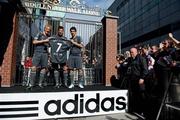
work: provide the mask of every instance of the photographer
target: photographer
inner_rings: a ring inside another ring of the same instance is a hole
[[[162,42],[160,48],[161,46],[161,50],[159,54],[159,58],[157,62],[158,68],[159,73],[158,71],[159,76],[157,77],[159,77],[158,80],[158,89],[159,87],[157,94],[158,92],[158,96],[161,98],[164,94],[164,91],[167,89],[168,81],[170,74],[170,69],[173,65],[173,56],[172,56],[175,52],[176,50],[173,45],[173,42],[169,39],[168,38],[166,39]]]
[[[127,61],[126,63],[125,58],[123,54],[118,55],[116,57],[117,63],[115,67],[117,70],[117,75],[116,79],[119,81],[118,84],[119,82],[118,87],[120,87],[120,89],[127,89],[127,81],[125,75],[126,75],[127,67]]]

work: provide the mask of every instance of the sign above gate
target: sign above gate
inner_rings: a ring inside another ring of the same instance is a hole
[[[97,7],[89,7],[86,5],[85,4],[81,4],[80,0],[69,0],[68,2],[65,0],[65,3],[64,3],[60,0],[42,0],[42,2],[36,2],[32,0],[33,1],[25,0],[21,0],[21,1],[23,5],[23,7],[28,8],[36,9],[40,9],[52,11],[56,11],[63,12],[79,14],[89,15],[96,16],[101,16],[102,14],[102,9]]]

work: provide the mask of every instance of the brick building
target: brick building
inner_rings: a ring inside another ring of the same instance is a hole
[[[16,57],[15,53],[16,41],[16,23],[17,25],[16,17],[16,13],[20,4],[20,1],[18,0],[3,0],[1,1],[0,2],[0,16],[1,20],[0,25],[1,26],[0,31],[0,80],[1,86],[11,86],[13,83],[12,79],[16,78],[15,77],[15,61]]]

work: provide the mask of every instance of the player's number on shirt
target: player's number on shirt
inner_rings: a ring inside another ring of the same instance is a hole
[[[56,51],[56,52],[60,52],[59,51],[62,45],[62,43],[57,43],[58,47]]]

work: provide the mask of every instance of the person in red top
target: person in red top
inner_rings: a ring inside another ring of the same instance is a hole
[[[32,67],[32,58],[30,57],[26,57],[24,65],[24,68],[28,68]]]
[[[24,86],[28,86],[30,77],[30,70],[32,69],[30,69],[32,66],[32,58],[28,56],[25,58],[24,65],[24,75],[22,85]]]

